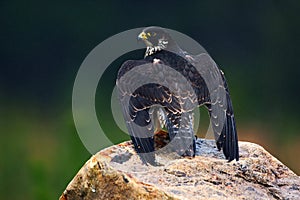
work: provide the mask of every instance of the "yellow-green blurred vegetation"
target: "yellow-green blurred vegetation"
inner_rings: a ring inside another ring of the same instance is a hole
[[[191,36],[205,48],[224,71],[230,87],[240,140],[250,141],[260,144],[298,174],[300,174],[300,162],[297,154],[300,152],[300,110],[299,105],[300,99],[299,86],[300,64],[299,60],[300,34],[299,14],[300,1],[257,1],[249,3],[238,1],[129,1],[108,1],[104,3],[97,1],[51,1],[45,2],[34,0],[25,1],[11,0],[2,0],[0,4],[0,61],[1,65],[0,80],[0,134],[0,199],[57,199],[71,179],[90,156],[77,135],[72,116],[71,103],[73,83],[80,65],[89,52],[102,41],[114,34],[132,28],[156,25],[176,30]],[[97,114],[101,125],[115,144],[129,138],[114,123],[110,109],[110,96],[121,60],[111,64],[100,82],[96,97]],[[135,56],[142,55],[139,51]]]

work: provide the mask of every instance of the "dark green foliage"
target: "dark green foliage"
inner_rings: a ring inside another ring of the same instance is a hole
[[[0,199],[57,199],[65,187],[82,165],[90,156],[82,144],[73,125],[71,109],[72,87],[77,71],[86,55],[98,44],[110,36],[128,29],[156,25],[180,31],[192,37],[204,46],[225,73],[229,86],[234,107],[240,139],[259,142],[295,171],[300,173],[299,159],[294,159],[294,153],[299,151],[299,136],[300,100],[299,85],[300,65],[298,53],[300,32],[299,17],[300,1],[259,1],[248,3],[237,1],[177,1],[144,2],[140,1],[108,1],[104,3],[92,0],[86,1],[41,2],[36,0],[26,1],[11,1],[5,0],[0,2],[0,67],[0,134]],[[96,96],[98,116],[104,128],[114,133],[109,138],[116,143],[129,138],[111,123],[112,117],[107,105],[118,68],[122,60],[113,63],[106,76],[99,84],[98,92]],[[250,127],[255,127],[249,136],[244,131]],[[137,55],[122,58],[126,60]]]

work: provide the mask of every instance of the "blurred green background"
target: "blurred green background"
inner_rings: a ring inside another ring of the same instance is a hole
[[[71,108],[73,83],[80,65],[89,52],[102,41],[115,34],[128,29],[156,25],[176,30],[191,36],[203,46],[226,73],[232,96],[240,139],[260,144],[298,174],[300,174],[300,161],[297,155],[300,151],[300,113],[300,99],[299,86],[300,64],[299,60],[300,30],[299,17],[300,1],[253,1],[249,3],[238,1],[133,1],[110,1],[106,3],[92,0],[80,1],[36,1],[1,0],[0,5],[0,52],[1,71],[0,76],[0,130],[1,134],[0,147],[0,199],[57,199],[71,179],[90,156],[89,152],[85,149],[76,132],[73,121]],[[105,76],[100,82],[96,98],[98,115],[101,125],[110,133],[109,137],[115,142],[120,142],[128,138],[113,123],[109,107],[111,88],[113,87],[120,62],[115,62],[106,72]]]

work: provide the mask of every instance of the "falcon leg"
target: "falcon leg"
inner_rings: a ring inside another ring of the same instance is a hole
[[[171,141],[168,147],[172,152],[176,152],[180,155],[185,156],[195,156],[196,148],[196,142],[194,134],[193,125],[193,121],[192,114],[190,113],[183,113],[180,115],[175,115],[170,113],[167,117],[166,123],[169,135]]]

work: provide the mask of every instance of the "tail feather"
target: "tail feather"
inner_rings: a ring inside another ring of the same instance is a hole
[[[220,135],[217,139],[216,137],[216,143],[219,150],[221,150],[222,149],[225,156],[228,161],[231,161],[235,159],[238,161],[239,160],[239,156],[238,139],[237,134],[236,125],[233,112],[232,104],[228,92],[227,95],[227,107],[224,125]]]
[[[147,165],[148,163],[152,165],[156,165],[155,159],[154,148],[154,141],[153,137],[144,138],[140,138],[132,136],[131,135],[131,139],[134,145],[134,147],[136,151],[140,157],[143,163]]]
[[[225,156],[228,161],[231,161],[235,159],[238,161],[239,159],[239,154],[238,143],[236,127],[234,117],[233,115],[227,115],[226,118],[223,129],[220,136],[217,141],[217,146],[220,151],[222,149]]]

